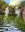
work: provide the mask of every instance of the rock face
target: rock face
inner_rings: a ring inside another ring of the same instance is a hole
[[[23,18],[25,22],[25,6],[23,9]]]
[[[0,9],[0,15],[4,15],[4,13],[2,9]]]

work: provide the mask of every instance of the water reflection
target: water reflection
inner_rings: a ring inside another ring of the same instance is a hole
[[[17,29],[19,28],[7,28],[6,30],[5,28],[3,32],[23,32],[20,30]]]

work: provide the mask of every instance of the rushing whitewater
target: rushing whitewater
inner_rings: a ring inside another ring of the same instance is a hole
[[[9,8],[8,6],[5,10],[5,16],[8,16],[9,12]]]
[[[19,7],[15,7],[15,15],[16,13],[18,17],[20,14],[20,9],[17,8]]]

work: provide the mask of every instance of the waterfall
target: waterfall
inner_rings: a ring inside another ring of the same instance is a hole
[[[8,26],[7,30],[8,28],[8,31],[13,32],[21,31],[17,29],[19,28],[15,28],[15,27],[12,20],[8,20],[10,21],[10,23],[9,25],[7,20],[9,12],[9,8],[8,6],[5,10],[4,22],[3,26]],[[5,27],[3,32],[7,32]]]
[[[9,12],[9,8],[8,6],[5,10],[4,20],[4,24],[2,25],[7,25],[8,23],[7,19],[8,17]]]
[[[19,7],[15,7],[15,15],[16,13],[18,17],[20,14],[20,9],[17,8]]]
[[[7,21],[9,12],[9,8],[8,6],[5,10],[4,22],[4,24],[2,25],[8,26],[12,26],[13,25],[13,21],[9,19],[9,21],[8,19]],[[10,23],[7,22],[11,21],[10,22]]]
[[[9,8],[8,6],[5,10],[5,16],[8,16],[9,12]]]

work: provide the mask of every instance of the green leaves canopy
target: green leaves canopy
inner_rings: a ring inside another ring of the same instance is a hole
[[[25,1],[22,1],[19,5],[19,7],[24,7],[25,5]]]

